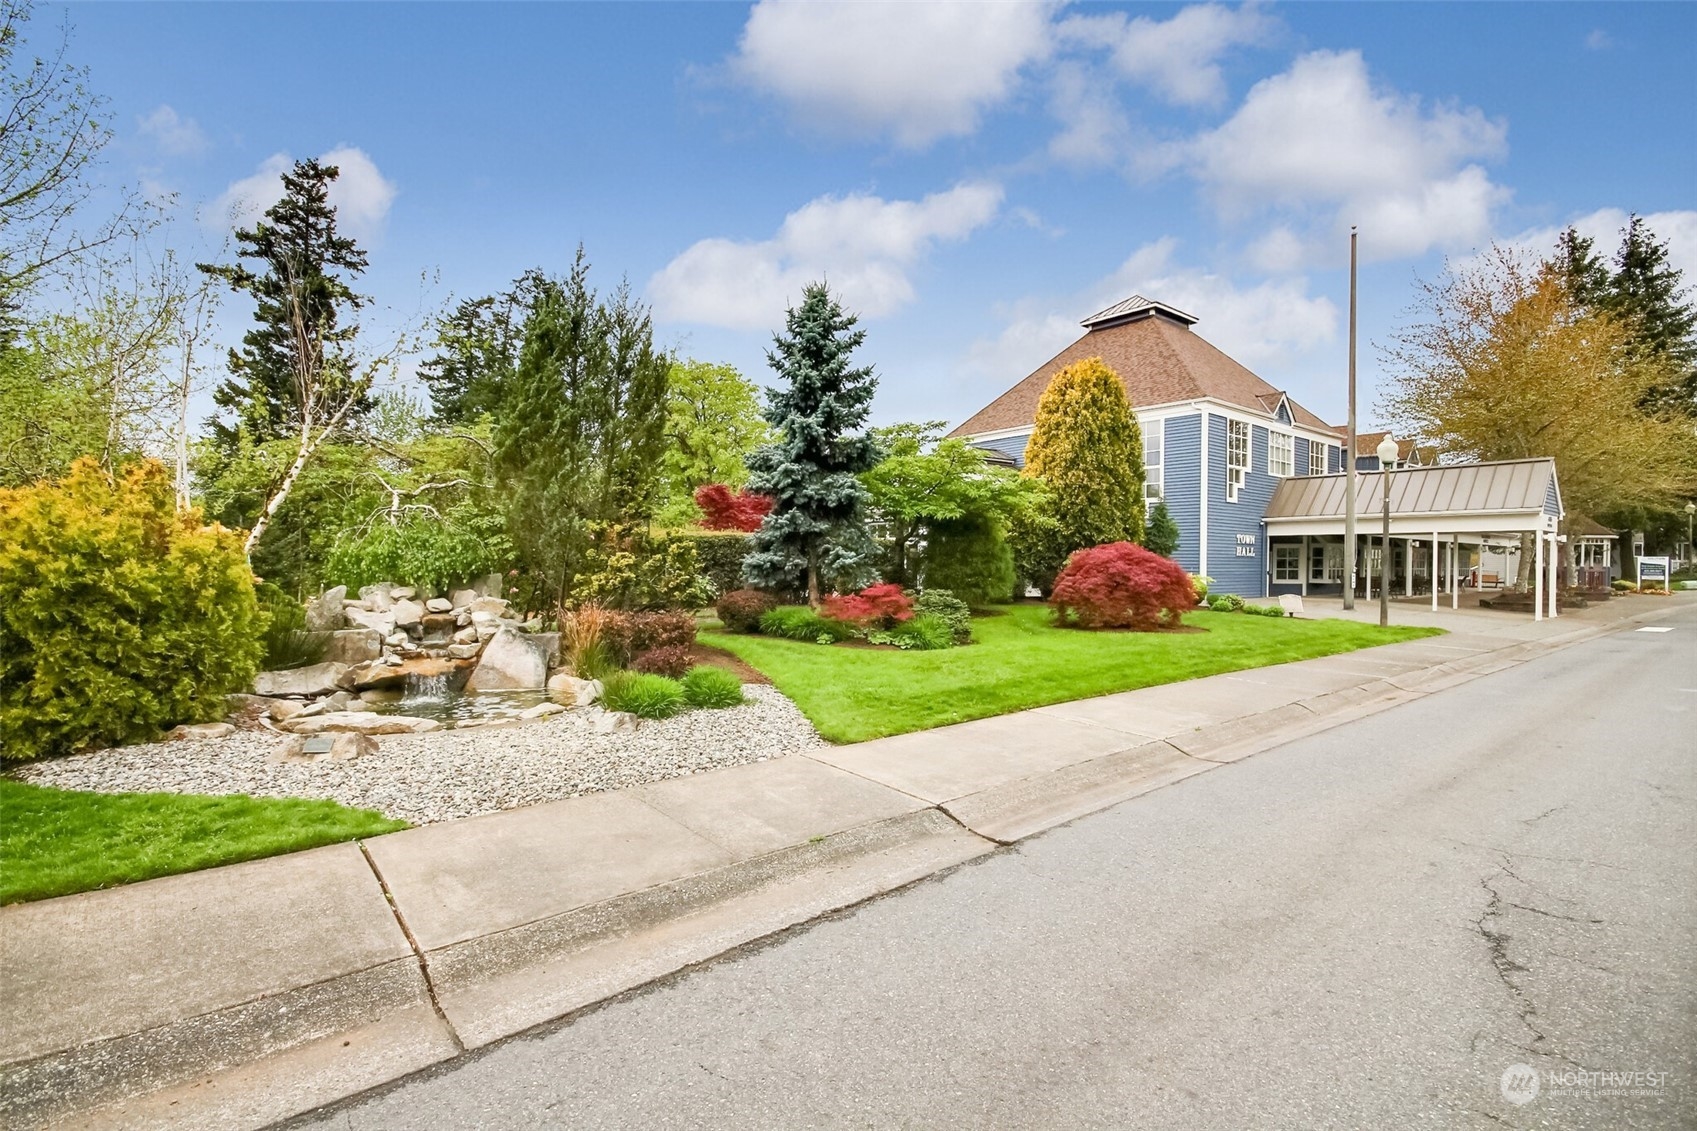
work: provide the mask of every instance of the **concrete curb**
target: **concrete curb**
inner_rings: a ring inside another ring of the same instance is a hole
[[[935,803],[909,799],[911,810],[475,937],[421,947],[385,884],[382,889],[410,953],[306,984],[283,984],[260,995],[148,1025],[45,1051],[11,1037],[0,1042],[0,1103],[0,1120],[8,1126],[117,1126],[258,1127],[344,1099],[576,1011],[773,934],[885,893],[1097,811],[1290,742],[1665,614],[1664,607],[1545,639],[1510,643],[1400,674],[1364,675],[1356,685],[1144,742],[1036,774]],[[382,884],[377,860],[365,852],[369,883]],[[200,873],[147,883],[193,884]]]

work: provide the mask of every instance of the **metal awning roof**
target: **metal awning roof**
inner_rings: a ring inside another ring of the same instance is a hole
[[[1408,468],[1390,472],[1390,509],[1396,530],[1460,532],[1473,531],[1508,532],[1551,529],[1562,511],[1553,460],[1544,458],[1522,460]],[[1264,514],[1271,533],[1341,533],[1346,506],[1347,474],[1285,478],[1279,484]],[[1363,531],[1381,519],[1385,472],[1357,472],[1356,512]]]

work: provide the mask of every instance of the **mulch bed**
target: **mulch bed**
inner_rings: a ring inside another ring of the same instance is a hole
[[[770,685],[772,681],[765,675],[728,651],[697,642],[691,646],[691,659],[693,663],[719,667],[730,671],[745,683],[749,684]]]

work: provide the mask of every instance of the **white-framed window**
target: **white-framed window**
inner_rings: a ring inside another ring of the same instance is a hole
[[[1228,502],[1236,502],[1250,465],[1250,426],[1246,421],[1227,420],[1227,473],[1226,496]]]
[[[1143,434],[1143,445],[1145,469],[1145,491],[1146,503],[1150,508],[1162,499],[1164,483],[1163,469],[1164,451],[1164,421],[1158,420],[1152,422]]]
[[[1324,475],[1328,473],[1328,445],[1311,440],[1309,446],[1309,465],[1308,474],[1312,476]]]
[[[1287,545],[1276,545],[1273,549],[1273,581],[1278,582],[1301,582],[1301,545],[1289,544]]]
[[[1343,545],[1339,543],[1317,543],[1310,543],[1310,568],[1309,579],[1311,583],[1328,584],[1342,583],[1343,575]]]
[[[1268,430],[1268,474],[1275,477],[1289,477],[1294,475],[1294,438],[1291,434]]]

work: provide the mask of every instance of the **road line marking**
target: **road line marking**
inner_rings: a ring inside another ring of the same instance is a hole
[[[1636,632],[1663,633],[1670,632],[1674,629],[1670,626],[1645,626],[1637,629]]]

